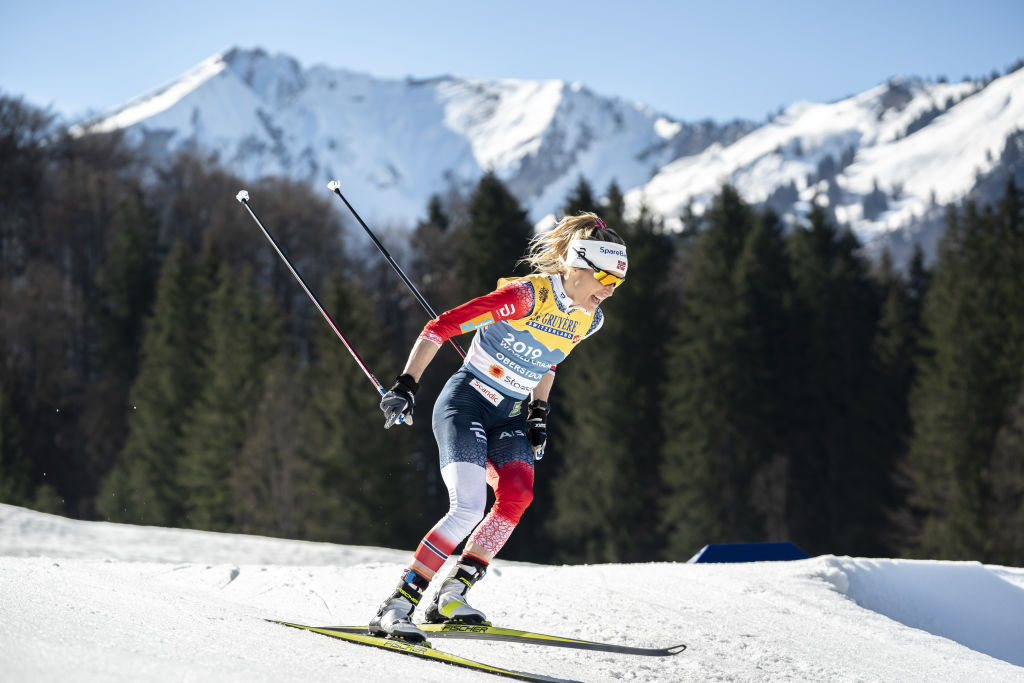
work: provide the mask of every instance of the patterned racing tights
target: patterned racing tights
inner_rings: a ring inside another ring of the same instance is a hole
[[[469,535],[469,542],[482,547],[493,557],[506,542],[533,498],[533,454],[525,433],[524,408],[521,400],[505,396],[497,406],[484,397],[472,384],[478,381],[469,371],[461,369],[450,378],[435,403],[433,414],[433,429],[439,448],[442,477],[449,491],[450,510],[426,535],[415,552],[414,560],[431,571],[428,581],[440,568],[457,545]],[[485,518],[486,490],[488,484],[495,491],[495,503]]]

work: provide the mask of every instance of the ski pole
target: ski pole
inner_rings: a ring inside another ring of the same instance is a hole
[[[432,319],[439,317],[436,313],[403,271],[387,250],[340,191],[340,181],[333,180],[328,183],[328,188],[334,192],[341,199],[382,254],[408,287]],[[463,359],[467,356],[464,351],[454,338],[449,338],[449,342],[458,352]]]
[[[249,204],[249,195],[247,191],[242,190],[237,193],[236,198],[245,208],[298,282],[347,349],[361,369],[382,396],[387,392],[352,346],[341,330],[306,283],[278,244],[257,216]],[[400,415],[398,422],[404,421]]]

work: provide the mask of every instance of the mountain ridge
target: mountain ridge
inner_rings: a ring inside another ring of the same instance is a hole
[[[937,205],[959,201],[1000,164],[1005,145],[1024,129],[1024,68],[988,80],[951,82],[898,77],[832,103],[797,101],[766,122],[683,122],[644,105],[595,93],[584,85],[560,80],[479,80],[447,75],[421,79],[388,79],[319,64],[305,68],[291,56],[232,47],[205,60],[178,79],[76,128],[79,133],[124,130],[157,156],[183,148],[204,150],[247,181],[277,175],[317,185],[337,178],[373,221],[409,226],[422,216],[431,195],[470,189],[484,172],[493,171],[505,182],[540,228],[551,223],[572,187],[583,177],[600,193],[614,181],[625,194],[630,213],[646,207],[674,228],[687,208],[699,215],[724,182],[734,185],[747,201],[768,206],[788,220],[800,220],[814,203],[823,204],[864,242],[932,241]]]
[[[714,142],[729,142],[754,127],[746,122],[687,124],[640,105],[597,94],[580,84],[557,80],[533,81],[510,79],[489,81],[440,76],[427,79],[386,79],[321,65],[303,69],[292,57],[233,47],[207,59],[175,80],[102,116],[76,126],[78,134],[123,130],[156,155],[186,148],[205,150],[248,181],[275,174],[317,184],[339,178],[374,218],[409,224],[421,216],[431,195],[471,187],[485,171],[493,170],[512,190],[536,219],[554,210],[581,175],[597,187],[605,188],[614,180],[623,188],[636,187],[678,154],[695,152]]]

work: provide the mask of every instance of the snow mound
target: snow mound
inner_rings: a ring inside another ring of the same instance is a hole
[[[860,606],[879,613],[901,623],[960,643],[972,649],[1024,667],[1024,588],[1015,585],[979,563],[964,563],[836,558],[831,562],[845,574],[848,586],[844,592]]]

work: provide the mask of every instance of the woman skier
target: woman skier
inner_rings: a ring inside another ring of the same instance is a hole
[[[410,619],[429,583],[458,544],[469,535],[462,553],[425,612],[427,622],[484,623],[485,614],[467,604],[466,593],[486,572],[489,563],[505,543],[533,498],[534,459],[541,459],[546,442],[547,401],[555,376],[555,368],[578,343],[599,331],[604,319],[599,305],[615,291],[627,272],[626,248],[621,237],[592,212],[564,218],[552,230],[534,239],[524,260],[535,272],[523,278],[501,280],[496,290],[446,312],[427,323],[413,347],[403,371],[381,401],[386,430],[399,420],[413,424],[414,398],[420,377],[443,343],[455,334],[477,331],[462,367],[448,380],[434,404],[432,426],[439,450],[441,473],[450,496],[450,510],[421,540],[395,591],[387,597],[369,624],[369,632],[419,642],[427,637]],[[496,500],[485,518],[486,486],[493,488]]]

